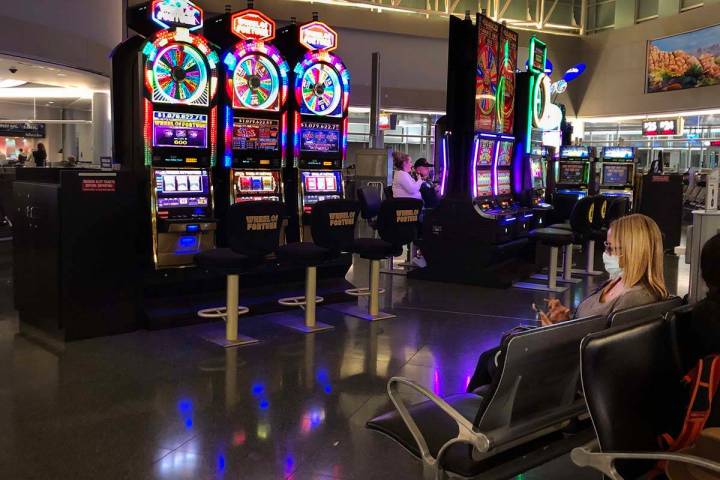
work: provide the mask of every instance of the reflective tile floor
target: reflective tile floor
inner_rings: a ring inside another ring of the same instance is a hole
[[[0,479],[106,479],[350,479],[395,480],[420,478],[420,464],[393,442],[363,428],[368,419],[391,408],[384,389],[389,377],[402,374],[418,381],[442,395],[464,391],[480,351],[494,345],[503,331],[532,318],[530,303],[542,301],[544,294],[517,290],[500,290],[407,280],[398,276],[382,276],[387,291],[383,305],[398,318],[371,323],[341,315],[325,307],[319,310],[319,319],[335,326],[335,330],[306,336],[273,324],[271,315],[241,318],[242,331],[259,337],[264,342],[250,347],[224,350],[199,338],[197,327],[151,332],[147,331],[71,343],[61,351],[49,351],[16,334],[18,324],[12,309],[9,260],[0,261],[0,466]],[[565,480],[599,479],[594,473],[575,468],[566,456],[518,478]],[[673,287],[686,273],[686,267],[674,257],[667,257],[669,284]],[[566,303],[577,303],[600,279],[591,279],[561,297]],[[359,262],[348,275],[366,279],[366,266]]]

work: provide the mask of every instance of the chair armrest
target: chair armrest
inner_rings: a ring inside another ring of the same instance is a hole
[[[720,472],[720,463],[708,460],[701,457],[679,453],[649,452],[636,453],[616,452],[599,452],[596,441],[592,443],[584,446],[573,449],[571,453],[571,458],[575,465],[582,467],[591,467],[601,472],[613,480],[623,480],[623,478],[616,469],[614,464],[616,460],[646,460],[669,461],[680,462],[690,464],[716,472]]]
[[[418,446],[424,462],[432,466],[436,466],[444,453],[451,445],[459,442],[468,443],[482,452],[489,450],[489,441],[484,435],[475,431],[472,423],[465,418],[444,400],[426,388],[410,379],[402,377],[392,377],[389,381],[387,387],[388,395],[406,426],[411,433]],[[422,395],[436,405],[458,425],[458,436],[445,443],[438,453],[438,458],[434,458],[430,452],[424,437],[404,403],[399,397],[399,386],[406,386]]]

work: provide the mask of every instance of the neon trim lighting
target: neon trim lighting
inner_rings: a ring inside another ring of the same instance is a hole
[[[348,126],[349,118],[346,116],[343,120],[343,126],[342,143],[342,158],[343,162],[346,160],[348,143]]]
[[[232,166],[232,146],[233,124],[233,115],[232,110],[230,106],[225,106],[225,112],[224,116],[225,120],[224,133],[224,167],[229,168]]]
[[[210,162],[211,166],[215,166],[217,162],[217,136],[218,132],[217,109],[217,105],[211,109],[210,116],[210,135],[211,149]]]
[[[448,140],[446,135],[444,135],[441,140],[441,156],[442,168],[441,185],[440,192],[441,198],[445,193],[446,183],[448,172]]]
[[[299,158],[300,154],[300,145],[301,117],[299,113],[295,111],[294,126],[294,130],[293,141],[294,139],[293,150],[294,160],[296,163]]]
[[[492,180],[493,194],[498,196],[498,182],[497,177],[498,165],[497,165],[499,149],[500,147],[500,142],[498,141],[495,145],[495,153],[494,157],[492,161]]]
[[[296,101],[300,106],[302,113],[323,116],[341,117],[347,109],[349,104],[350,84],[350,73],[338,57],[328,52],[308,52],[296,66],[294,70],[296,74],[295,87],[295,93]]]
[[[471,163],[470,182],[472,189],[471,197],[474,198],[477,194],[477,167],[479,151],[479,146],[480,140],[477,135],[474,140],[473,156],[473,160]],[[482,136],[484,134],[479,134]]]
[[[153,106],[151,102],[146,99],[144,99],[144,149],[144,163],[146,167],[150,167],[152,164],[152,154],[153,120]]]
[[[287,143],[287,112],[284,112],[281,118],[281,155],[284,163],[286,157]]]

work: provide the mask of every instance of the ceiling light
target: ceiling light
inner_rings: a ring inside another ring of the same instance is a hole
[[[88,98],[92,98],[93,91],[86,88],[75,88],[45,87],[35,88],[29,87],[24,87],[20,88],[16,88],[0,89],[0,98]]]
[[[0,79],[0,88],[11,88],[20,86],[26,84],[27,82],[22,80],[8,79]]]
[[[56,75],[60,77],[65,77],[68,76],[64,73],[57,73]]]

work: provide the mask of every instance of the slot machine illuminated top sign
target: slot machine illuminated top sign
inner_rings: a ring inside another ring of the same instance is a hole
[[[321,116],[342,117],[347,109],[349,101],[350,83],[349,72],[341,60],[330,52],[337,48],[337,33],[324,23],[318,21],[314,21],[299,27],[299,42],[309,50],[295,68],[296,75],[295,94],[301,113]]]
[[[275,32],[276,26],[274,21],[258,10],[250,9],[234,14],[231,18],[231,24],[232,32],[240,38],[244,40],[250,40],[258,42],[268,42],[275,38]]]
[[[203,13],[202,9],[189,0],[153,0],[151,7],[152,20],[163,28],[168,29],[175,27],[187,28],[188,30],[193,31],[202,28],[203,24]]]

